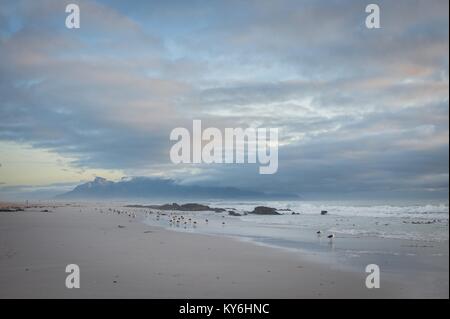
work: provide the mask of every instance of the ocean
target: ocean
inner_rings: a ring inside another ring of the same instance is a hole
[[[409,280],[412,284],[412,289],[417,289],[419,294],[432,296],[437,292],[448,291],[449,255],[449,201],[433,202],[391,202],[345,201],[339,202],[315,201],[210,201],[201,203],[211,207],[226,208],[227,212],[175,212],[191,219],[191,222],[177,224],[168,222],[171,218],[166,215],[161,216],[149,215],[144,222],[149,225],[158,226],[177,231],[229,237],[258,244],[291,251],[321,262],[329,263],[332,267],[359,271],[363,271],[368,264],[377,264],[382,270],[384,274],[394,280]],[[267,206],[281,209],[281,215],[262,215],[246,214],[256,206]],[[228,211],[235,212],[243,216],[230,216]],[[332,240],[326,237],[331,234],[335,236]],[[327,211],[327,215],[320,215],[323,210]]]

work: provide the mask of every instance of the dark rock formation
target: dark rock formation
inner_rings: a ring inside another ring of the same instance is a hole
[[[14,207],[10,208],[0,208],[0,212],[15,212],[24,211],[24,209],[23,208],[19,208]]]
[[[252,212],[248,212],[251,214],[266,215],[279,215],[281,214],[277,212],[277,209],[269,207],[261,206],[257,206],[257,208],[256,206]]]
[[[171,203],[173,204],[155,205],[127,205],[126,207],[142,208],[146,208],[162,210],[186,211],[206,211],[223,212],[226,210],[222,208],[215,208],[200,204],[194,203],[189,203],[181,205],[180,205],[176,203]]]

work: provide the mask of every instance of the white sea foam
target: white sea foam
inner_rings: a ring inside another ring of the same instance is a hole
[[[251,210],[255,205],[262,205],[291,210],[303,214],[308,214],[315,215],[319,214],[322,210],[326,210],[329,214],[348,217],[353,216],[378,217],[405,217],[410,218],[415,217],[438,218],[445,219],[449,219],[449,207],[448,203],[420,204],[402,204],[379,205],[363,204],[353,205],[345,203],[309,202],[302,202],[298,201],[286,202],[281,202],[249,203],[236,203],[235,207],[244,210]],[[284,214],[290,214],[290,211],[285,211]]]
[[[277,230],[281,232],[300,230],[321,230],[349,236],[434,241],[443,241],[448,240],[449,202],[433,203],[384,203],[362,202],[324,202],[290,201],[272,201],[270,202],[217,202],[210,205],[221,207],[234,207],[240,213],[252,211],[255,206],[268,206],[277,208],[282,215],[254,215],[250,214],[236,218],[244,225],[248,227],[257,227],[271,234]],[[329,211],[325,217],[319,213],[323,210]],[[292,215],[293,211],[300,215]]]

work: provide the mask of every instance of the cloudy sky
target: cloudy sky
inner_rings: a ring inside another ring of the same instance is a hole
[[[212,1],[118,1],[1,0],[0,10],[0,193],[43,188],[63,189],[98,176],[114,180],[127,176],[156,176],[176,179],[179,183],[238,187],[263,191],[298,193],[304,198],[448,198],[449,170],[449,31],[448,1],[377,1],[381,9],[381,29],[367,29],[365,7],[370,1]],[[258,175],[258,165],[173,165],[169,158],[171,130],[176,127],[192,127],[192,119],[201,119],[204,127],[276,127],[280,130],[279,169],[275,175]],[[81,29],[65,28],[65,5],[76,2],[81,8]]]

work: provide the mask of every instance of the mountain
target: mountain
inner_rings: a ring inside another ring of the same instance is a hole
[[[165,179],[142,177],[136,177],[116,182],[109,181],[101,177],[96,177],[95,180],[76,186],[73,190],[55,197],[58,199],[109,199],[113,198],[118,199],[138,198],[145,199],[151,198],[158,199],[256,199],[285,199],[295,197],[295,195],[268,194],[261,192],[245,190],[232,187],[218,187],[191,185],[181,185],[170,179]]]

